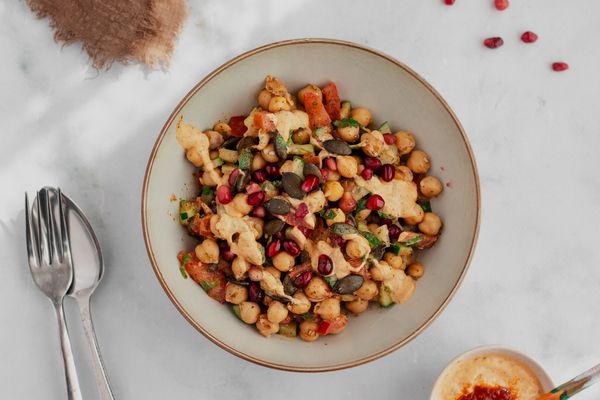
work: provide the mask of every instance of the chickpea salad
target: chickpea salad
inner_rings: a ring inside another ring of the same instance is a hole
[[[341,333],[348,323],[347,315],[365,312],[371,302],[387,307],[405,302],[413,295],[417,281],[425,272],[424,265],[415,261],[418,253],[433,246],[439,239],[442,221],[431,209],[430,199],[439,195],[444,187],[438,178],[426,175],[430,168],[430,157],[423,151],[417,149],[414,134],[400,130],[394,132],[386,121],[374,130],[372,113],[366,108],[353,106],[349,101],[341,101],[335,84],[330,82],[321,87],[309,84],[293,95],[282,81],[269,75],[257,97],[258,104],[245,116],[235,116],[204,131],[184,122],[183,117],[177,123],[176,138],[185,151],[186,157],[196,168],[200,189],[197,197],[180,201],[179,221],[199,242],[193,250],[179,252],[178,259],[183,277],[193,279],[211,298],[229,305],[240,320],[255,327],[265,337],[277,334],[313,341],[321,336]]]

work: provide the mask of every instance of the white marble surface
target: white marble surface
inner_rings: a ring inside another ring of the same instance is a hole
[[[78,45],[62,49],[54,43],[47,22],[34,19],[23,1],[0,1],[0,187],[0,253],[2,257],[0,287],[0,397],[15,399],[64,399],[65,395],[54,320],[49,304],[33,285],[25,263],[23,220],[23,192],[46,184],[59,185],[84,207],[96,228],[106,254],[107,274],[94,300],[96,328],[117,399],[261,399],[271,394],[290,399],[311,397],[334,399],[425,399],[437,374],[454,355],[477,345],[496,343],[520,348],[540,361],[557,382],[564,380],[600,361],[600,250],[599,241],[600,209],[598,90],[600,86],[598,46],[600,3],[594,1],[516,0],[504,14],[491,9],[491,0],[458,0],[454,7],[445,7],[440,0],[377,1],[351,5],[348,1],[192,1],[190,16],[168,72],[150,72],[138,66],[116,66],[101,75],[90,68]],[[439,319],[412,343],[385,358],[354,369],[317,375],[283,373],[250,364],[226,353],[202,337],[176,312],[151,272],[140,233],[140,189],[147,157],[159,130],[177,101],[205,74],[238,53],[275,40],[307,36],[340,38],[365,44],[393,55],[418,71],[442,93],[460,117],[470,137],[480,169],[483,199],[482,225],[478,248],[470,271],[458,295]],[[67,307],[87,398],[95,398],[74,307]],[[493,52],[482,47],[482,38],[497,34],[505,37],[505,46]],[[536,45],[522,45],[517,38],[527,28],[541,35]],[[549,64],[558,58],[568,61],[572,70],[560,74],[550,71]],[[600,385],[579,396],[580,400],[600,398]]]

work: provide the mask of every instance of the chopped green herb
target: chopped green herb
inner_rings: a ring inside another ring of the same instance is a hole
[[[300,314],[300,318],[302,318],[304,320],[311,320],[313,319],[313,315],[309,312],[306,313],[301,315]]]
[[[202,189],[201,194],[203,196],[211,195],[214,194],[213,190],[209,187],[208,186],[204,186]]]
[[[382,218],[387,219],[394,220],[397,218],[391,215],[387,214],[386,214],[378,210],[377,213],[381,219]]]
[[[420,205],[424,212],[430,212],[432,211],[431,204],[429,200],[425,200],[423,201],[419,201],[418,204]]]
[[[187,212],[184,212],[180,213],[180,218],[183,222],[184,221],[188,219],[188,214]]]
[[[279,188],[281,186],[282,182],[281,180],[275,180],[271,182],[275,188]]]
[[[327,220],[330,220],[335,218],[336,216],[336,212],[334,210],[330,209],[324,214],[324,218]]]
[[[369,243],[372,247],[377,246],[380,242],[380,241],[375,235],[370,232],[364,231],[360,231],[361,235],[366,238]]]
[[[325,280],[329,285],[332,289],[337,281],[337,277],[333,276],[329,276],[331,277],[324,277]]]
[[[390,246],[389,250],[395,254],[395,255],[399,255],[400,251],[402,247],[407,247],[400,243],[395,243]]]
[[[188,275],[186,270],[183,264],[179,269],[181,274],[184,279],[188,279]]]
[[[202,281],[201,283],[200,281],[200,286],[207,292],[216,286],[218,282],[214,281]]]
[[[366,209],[367,199],[369,196],[367,195],[358,200],[356,210],[355,212],[357,213],[365,209]]]
[[[184,254],[182,258],[182,265],[184,266],[188,263],[192,261],[192,256],[189,254]]]
[[[421,242],[424,236],[420,235],[418,236],[417,236],[404,242],[402,242],[402,244],[409,247],[417,244]]]
[[[344,119],[333,121],[333,125],[339,128],[343,128],[352,126],[353,127],[359,127],[360,125],[357,121],[351,118],[344,118]]]

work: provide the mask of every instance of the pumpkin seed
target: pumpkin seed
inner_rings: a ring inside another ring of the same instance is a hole
[[[227,149],[236,149],[236,147],[238,143],[241,139],[240,137],[231,136],[226,140],[224,142],[221,146]]]
[[[304,199],[305,192],[301,188],[302,182],[302,178],[297,175],[297,174],[289,172],[282,173],[282,185],[285,192],[292,197],[298,199]]]
[[[245,136],[238,141],[236,147],[238,151],[239,152],[246,148],[248,148],[254,146],[258,144],[258,138],[256,137],[249,136]]]
[[[323,145],[328,152],[340,155],[351,155],[352,151],[350,147],[346,142],[339,140],[334,139],[332,140],[328,140],[323,143]]]
[[[289,296],[291,296],[298,290],[294,284],[289,276],[289,274],[286,274],[285,278],[283,280],[282,285],[283,283],[284,293]]]
[[[303,174],[306,178],[309,175],[314,175],[318,177],[321,183],[324,182],[324,178],[322,174],[320,169],[314,164],[305,162],[304,165],[303,170]]]
[[[285,224],[282,220],[278,219],[274,219],[269,221],[264,225],[263,232],[267,235],[273,235],[277,233],[283,229],[285,225]]]
[[[385,244],[381,243],[382,244],[379,244],[372,249],[370,255],[374,258],[378,260],[381,260],[385,252],[386,248]]]
[[[363,277],[359,275],[349,275],[337,281],[333,288],[336,293],[341,294],[350,294],[354,292],[359,289],[362,285],[364,281]]]
[[[271,214],[278,215],[284,215],[288,213],[291,209],[291,205],[286,201],[282,199],[277,198],[273,198],[265,203],[265,207]]]
[[[340,236],[341,236],[352,234],[357,234],[358,230],[354,227],[351,225],[344,223],[336,223],[331,226],[331,228],[332,232]]]
[[[228,282],[238,285],[243,286],[249,286],[250,282],[248,281],[239,281],[233,278],[229,277],[227,278]]]
[[[234,188],[237,194],[238,193],[243,192],[245,188],[248,184],[251,178],[250,174],[242,171],[241,172],[236,179],[234,184]]]
[[[288,153],[287,149],[287,145],[284,139],[278,131],[275,131],[274,136],[274,143],[275,151],[277,155],[280,159],[285,160],[287,157]]]

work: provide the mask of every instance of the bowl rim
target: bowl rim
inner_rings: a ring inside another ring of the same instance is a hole
[[[478,239],[481,217],[481,203],[480,180],[474,154],[464,129],[457,116],[440,94],[421,76],[403,63],[384,53],[366,46],[352,42],[334,39],[322,38],[302,38],[279,41],[260,46],[236,56],[215,69],[197,83],[193,87],[176,106],[163,126],[151,151],[144,175],[143,186],[141,196],[141,213],[142,231],[147,252],[151,265],[161,286],[175,307],[191,325],[213,343],[230,353],[252,363],[279,370],[294,372],[322,372],[339,370],[358,366],[380,358],[389,354],[411,341],[427,328],[443,311],[455,295],[463,280],[469,268]],[[252,356],[221,341],[206,330],[189,315],[168,287],[158,267],[150,240],[147,222],[147,204],[148,186],[155,158],[168,129],[182,109],[195,94],[211,80],[225,70],[235,64],[259,53],[279,47],[292,46],[300,44],[326,44],[349,47],[370,53],[396,65],[417,80],[436,98],[451,117],[459,131],[468,155],[475,180],[476,210],[476,222],[472,232],[473,237],[467,257],[461,273],[451,291],[438,308],[426,321],[407,337],[390,346],[386,349],[362,358],[338,364],[321,367],[299,367],[276,363],[265,360]]]

